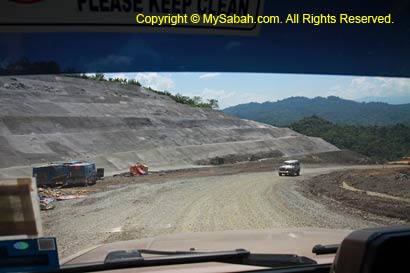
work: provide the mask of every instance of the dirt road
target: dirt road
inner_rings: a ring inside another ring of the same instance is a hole
[[[82,199],[59,202],[54,210],[42,212],[44,230],[46,235],[52,235],[58,237],[59,252],[63,258],[85,248],[101,243],[149,237],[170,233],[251,229],[263,229],[279,227],[316,227],[352,229],[392,223],[386,218],[370,216],[365,219],[354,214],[332,211],[318,202],[308,199],[295,190],[298,183],[302,183],[303,179],[338,168],[314,168],[304,169],[302,177],[279,177],[276,172],[245,173],[194,178],[178,178],[167,182],[109,185],[105,191],[94,193]]]

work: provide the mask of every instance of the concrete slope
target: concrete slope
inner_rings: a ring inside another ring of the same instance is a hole
[[[226,115],[220,111],[193,107],[176,103],[169,98],[136,86],[126,86],[116,83],[103,82],[60,76],[25,76],[23,77],[0,77],[0,177],[20,176],[30,174],[30,165],[53,161],[72,160],[94,160],[102,167],[106,167],[108,172],[114,172],[128,168],[129,164],[140,161],[157,168],[211,163],[216,159],[228,156],[246,160],[254,156],[259,158],[302,155],[332,151],[338,151],[336,147],[320,139],[307,137],[286,128],[279,128],[251,121],[234,118]]]

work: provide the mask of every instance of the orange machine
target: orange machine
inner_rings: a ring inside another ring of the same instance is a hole
[[[148,173],[148,167],[146,165],[138,163],[135,164],[131,166],[130,167],[130,173],[131,173],[135,176],[143,175],[147,175]]]
[[[398,161],[390,162],[386,163],[389,165],[410,165],[410,157],[403,157],[402,160]]]

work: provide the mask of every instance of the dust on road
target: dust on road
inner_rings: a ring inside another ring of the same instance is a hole
[[[87,198],[60,202],[54,210],[42,212],[43,224],[46,235],[57,236],[60,256],[65,257],[88,247],[101,243],[143,238],[172,233],[254,229],[266,229],[280,227],[316,227],[352,229],[374,226],[390,223],[388,219],[374,216],[366,219],[344,212],[336,212],[317,202],[307,198],[294,189],[298,183],[303,183],[303,179],[338,168],[317,168],[313,169],[303,169],[303,177],[279,177],[276,171],[265,172],[232,174],[220,176],[207,176],[195,178],[169,178],[168,182],[155,183],[117,184],[110,183],[104,191],[90,194]]]

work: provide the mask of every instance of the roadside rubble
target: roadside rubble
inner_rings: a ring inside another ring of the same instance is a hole
[[[404,181],[410,180],[410,174],[406,173],[399,173],[395,175],[395,180],[402,180],[400,181],[406,180]]]
[[[57,201],[61,201],[86,197],[87,190],[73,190],[67,189],[63,190],[56,188],[38,188],[39,201],[41,210],[50,210],[55,208],[55,204]]]
[[[50,210],[55,208],[54,202],[57,201],[53,198],[45,198],[39,197],[40,210]]]
[[[85,197],[85,194],[89,192],[88,191],[83,189],[80,190],[76,189],[64,189],[64,190],[57,188],[38,188],[38,191],[39,195],[45,198],[55,198],[57,199],[64,196],[70,196]]]

